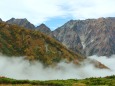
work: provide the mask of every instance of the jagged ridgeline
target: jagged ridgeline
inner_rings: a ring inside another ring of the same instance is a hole
[[[72,61],[74,60],[75,62],[75,59],[78,64],[79,62],[80,61],[84,59],[84,57],[82,55],[73,53],[73,52],[69,50],[64,46],[60,43],[58,42],[54,39],[49,37],[42,33],[38,31],[26,29],[22,27],[20,27],[16,25],[12,25],[2,22],[0,22],[0,53],[1,53],[8,56],[27,56],[25,57],[29,60],[39,60],[45,64],[48,65],[55,63],[57,63],[62,60],[65,59],[68,61]]]
[[[76,52],[78,52],[78,49],[82,52],[87,56],[97,55],[100,56],[106,56],[108,57],[114,54],[115,54],[115,18],[113,17],[110,17],[106,18],[91,19],[81,20],[71,20],[66,23],[60,27],[53,31],[54,38],[55,36],[59,41],[70,49]]]
[[[81,53],[87,56],[97,55],[100,56],[105,56],[109,57],[114,54],[115,54],[115,17],[111,17],[103,18],[104,17],[96,19],[76,20],[71,20],[66,23],[63,25],[59,27],[53,31],[50,30],[45,24],[41,24],[41,25],[36,27],[30,22],[25,18],[23,19],[18,19],[12,18],[6,22],[10,24],[14,24],[30,29],[37,30],[50,36],[57,40],[64,45],[69,49],[77,53]],[[3,20],[1,19],[0,19],[1,22]]]

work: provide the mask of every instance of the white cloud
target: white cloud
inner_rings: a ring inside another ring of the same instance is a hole
[[[40,23],[47,20],[47,19],[58,16],[62,16],[65,15],[64,11],[62,10],[61,9],[58,5],[60,3],[55,3],[57,2],[53,0],[47,1],[49,0],[38,0],[40,1],[36,0],[8,0],[10,1],[6,0],[2,0],[0,3],[0,7],[1,13],[0,12],[1,19],[2,17],[4,21],[5,20],[12,18],[11,17],[21,18],[25,18],[25,17],[29,20],[35,24],[38,23]]]
[[[74,19],[81,19],[92,18],[105,17],[114,16],[115,12],[114,7],[115,9],[115,4],[114,6],[115,0],[1,0],[0,3],[0,16],[3,20],[7,20],[11,18],[11,17],[20,18],[26,18],[30,21],[35,24],[38,24],[48,20],[51,18],[58,17],[67,17],[69,16]]]
[[[69,64],[62,61],[63,62],[58,63],[58,65],[54,67],[55,66],[51,67],[43,67],[43,63],[42,65],[39,61],[33,62],[30,63],[29,61],[24,59],[24,57],[8,57],[0,55],[0,76],[10,77],[11,78],[18,79],[22,79],[39,80],[44,80],[61,79],[81,79],[91,77],[100,77],[100,76],[102,77],[111,75],[115,75],[115,66],[114,68],[115,62],[115,55],[111,56],[113,57],[108,58],[104,57],[93,56],[89,57],[92,58],[96,59],[101,62],[108,66],[111,70],[104,69],[100,69],[93,67],[95,66],[88,61],[90,60],[84,60],[86,61],[82,62],[82,65],[81,66],[73,64],[74,63],[69,63]]]
[[[68,3],[68,5],[70,10],[69,11],[72,16],[77,19],[80,19],[93,18],[103,17],[114,16],[115,12],[115,10],[112,8],[115,8],[115,4],[114,6],[115,1],[113,0],[81,0],[77,1],[79,0],[75,0],[72,2]]]

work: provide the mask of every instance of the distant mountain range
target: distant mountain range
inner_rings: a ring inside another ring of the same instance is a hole
[[[35,30],[40,31],[45,34],[50,36],[54,38],[60,42],[64,45],[69,49],[77,53],[83,54],[87,56],[95,55],[102,56],[112,56],[110,55],[115,54],[115,18],[114,17],[110,17],[106,18],[91,19],[81,20],[71,20],[66,23],[60,27],[52,31],[44,24],[40,24],[42,25],[36,27],[26,19],[18,19],[12,18],[6,22],[10,24],[15,24],[26,28]],[[0,21],[2,21],[1,18]]]

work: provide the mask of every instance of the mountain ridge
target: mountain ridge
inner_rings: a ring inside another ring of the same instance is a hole
[[[82,62],[86,60],[87,59],[83,54],[77,53],[72,52],[74,51],[69,50],[59,42],[47,35],[38,31],[33,30],[29,29],[26,29],[17,25],[14,25],[3,22],[0,22],[0,53],[9,57],[10,59],[13,56],[17,57],[24,56],[25,58],[26,59],[32,62],[38,60],[44,64],[42,65],[49,66],[54,66],[61,61],[63,61],[67,63],[73,62],[73,63],[78,65],[82,65]],[[110,69],[109,68],[98,61],[92,59],[88,59],[88,62],[93,64],[96,68],[106,69]]]
[[[25,18],[21,19],[10,18],[12,19],[7,20],[6,23],[19,25],[20,26],[30,29],[34,29],[36,27]]]
[[[101,17],[102,18],[94,19],[78,20],[71,20],[66,23],[55,30],[53,31],[51,31],[49,27],[48,27],[44,24],[42,24],[36,27],[34,25],[34,29],[42,32],[49,36],[54,38],[60,42],[64,45],[69,49],[74,51],[75,52],[85,54],[87,56],[95,55],[95,54],[99,56],[112,56],[110,55],[115,54],[115,45],[114,47],[115,41],[115,23],[115,17],[109,17],[105,18]],[[16,24],[20,26],[22,25]],[[13,19],[16,20],[17,22],[17,19]],[[11,18],[10,20],[12,20]],[[24,20],[23,18],[22,20]],[[25,25],[24,27],[26,27]]]
[[[7,23],[1,22],[0,23],[0,51],[3,55],[12,56],[26,56],[27,59],[31,61],[38,60],[39,60],[46,65],[51,65],[57,63],[62,60],[65,59],[68,61],[66,62],[77,60],[76,63],[77,64],[79,64],[80,61],[84,60],[84,56],[80,55],[81,54],[76,54],[69,50],[64,46],[60,43],[54,39],[38,31],[27,29],[26,29],[22,27],[20,27],[16,25],[12,25]]]
[[[76,47],[80,44],[81,48],[82,46],[81,52],[85,54],[86,56],[95,55],[95,54],[99,56],[112,56],[110,55],[115,54],[115,45],[114,47],[115,41],[115,18],[108,17],[108,18],[89,19],[83,20],[71,20],[66,23],[60,27],[53,31],[54,36],[59,40],[61,40],[62,44],[64,41],[65,43],[70,42],[68,45],[69,45],[69,49],[70,49],[76,52],[78,52],[74,49],[76,45]],[[74,44],[74,42],[78,42],[80,41],[74,40],[78,37],[72,38],[73,37],[76,35],[80,38],[81,42],[80,40],[81,43],[77,44],[78,43]],[[74,47],[70,46],[73,45]],[[72,40],[73,42],[70,41]],[[68,38],[69,36],[69,40]],[[66,45],[67,47],[67,44]]]

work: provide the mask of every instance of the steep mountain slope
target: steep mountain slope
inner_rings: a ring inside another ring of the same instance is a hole
[[[26,18],[22,19],[18,19],[12,18],[10,20],[6,21],[7,23],[11,24],[15,24],[29,29],[34,29],[36,27],[34,25],[29,22]]]
[[[60,27],[55,30],[56,31],[51,32],[51,30],[44,24],[39,25],[41,26],[36,27],[28,21],[26,20],[28,19],[15,19],[13,18],[7,21],[8,23],[12,24],[16,24],[20,26],[22,26],[26,28],[34,28],[36,30],[46,34],[54,38],[63,44],[69,49],[73,50],[75,52],[85,54],[86,56],[95,55],[95,54],[99,56],[109,56],[113,54],[115,54],[115,36],[115,19],[114,17],[111,17],[107,18],[92,19],[82,20],[71,20],[67,22],[67,23]]]
[[[66,24],[59,28],[54,31],[53,30],[53,35],[63,44],[68,48],[76,52],[79,52],[81,50],[82,52],[82,47],[83,49],[81,42],[81,40],[78,34],[77,35],[77,30],[75,30],[73,29],[74,25],[76,22],[72,21],[67,22]]]
[[[0,22],[0,52],[6,55],[11,56],[26,56],[26,58],[33,61],[34,60],[39,60],[45,64],[46,65],[54,64],[59,62],[60,60],[65,59],[68,61],[66,62],[72,61],[76,61],[76,65],[77,64],[81,61],[85,59],[84,58],[82,55],[73,53],[73,52],[69,50],[60,43],[55,40],[54,39],[49,37],[44,34],[40,33],[42,32],[26,29],[25,29],[22,27],[20,27],[16,25],[12,25],[5,23]]]
[[[88,56],[91,55],[96,55],[94,54],[101,56],[109,56],[113,54],[115,54],[115,18],[110,17],[108,18],[91,19],[83,20],[72,20],[68,22],[62,26],[58,28],[54,31],[53,30],[53,35],[60,41],[64,44],[70,49],[76,52],[77,52],[76,47],[78,48]]]

